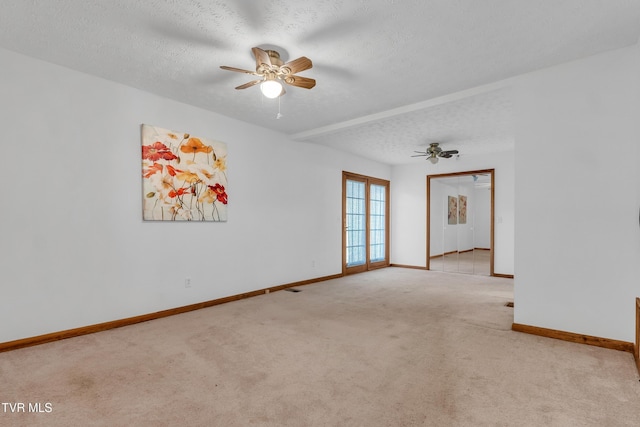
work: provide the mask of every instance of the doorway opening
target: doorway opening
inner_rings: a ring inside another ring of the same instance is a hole
[[[480,275],[494,276],[494,169],[481,170],[434,175],[427,175],[427,256],[426,265],[428,270],[433,270]]]

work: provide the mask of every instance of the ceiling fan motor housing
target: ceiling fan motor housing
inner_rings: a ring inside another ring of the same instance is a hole
[[[437,155],[443,150],[439,147],[439,143],[431,143],[430,146],[427,151],[428,153],[432,153],[436,155]]]

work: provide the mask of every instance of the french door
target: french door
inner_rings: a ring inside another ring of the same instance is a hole
[[[389,265],[389,181],[346,172],[343,172],[343,273],[347,274],[360,272]]]

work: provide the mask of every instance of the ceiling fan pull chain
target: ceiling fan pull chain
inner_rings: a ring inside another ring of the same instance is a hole
[[[276,119],[280,119],[282,117],[281,110],[281,97],[278,97],[278,112],[276,116]]]

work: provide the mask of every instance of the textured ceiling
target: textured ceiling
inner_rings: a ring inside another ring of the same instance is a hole
[[[364,117],[346,124],[339,124],[336,131],[316,129],[308,133],[311,135],[300,134],[301,138],[357,154],[366,156],[374,160],[394,164],[410,163],[418,161],[409,157],[416,151],[425,151],[430,142],[439,142],[443,150],[458,149],[462,155],[468,156],[492,152],[507,151],[513,148],[513,136],[511,92],[507,87],[459,99],[428,106],[419,105],[414,108],[403,108],[398,113],[386,112],[370,118]],[[425,157],[418,159],[424,161]]]
[[[448,96],[541,68],[636,43],[640,35],[640,0],[216,0],[0,0],[0,45],[5,48],[289,134],[295,138],[331,146],[391,164],[424,161],[409,155],[433,141],[442,142],[445,149],[459,148],[463,156],[505,150],[513,146],[509,89],[495,89],[487,92],[473,91],[467,96]],[[278,101],[263,99],[257,86],[237,92],[234,87],[251,80],[251,76],[220,70],[220,64],[251,70],[255,65],[250,49],[254,46],[277,49],[285,61],[305,55],[313,60],[314,67],[300,74],[318,80],[312,91],[293,87]],[[279,107],[283,118],[275,119]]]

